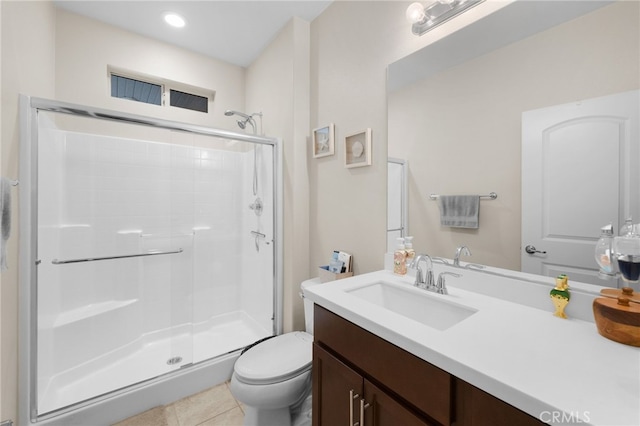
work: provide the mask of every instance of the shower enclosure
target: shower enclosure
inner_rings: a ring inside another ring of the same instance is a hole
[[[136,392],[137,399],[153,407],[217,384],[230,376],[232,365],[240,349],[256,341],[281,332],[281,165],[279,140],[32,98],[22,97],[21,187],[21,416],[47,424],[80,424],[89,420],[110,423],[109,412],[122,416],[127,410],[116,405]],[[255,198],[252,189],[254,179],[258,179],[263,210],[259,216],[249,207]]]

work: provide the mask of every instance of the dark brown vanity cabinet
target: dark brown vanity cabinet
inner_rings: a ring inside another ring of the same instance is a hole
[[[364,412],[364,426],[433,425],[451,423],[452,377],[447,373],[321,307],[316,305],[314,311],[313,408],[313,425],[319,426],[347,425],[350,419],[361,426],[360,413]]]
[[[313,417],[313,425],[336,425],[393,426],[399,425],[408,426],[424,426],[433,424],[414,414],[390,395],[323,349],[318,345],[314,343],[314,362],[313,366],[314,382],[314,394],[320,397],[314,398]]]
[[[543,425],[540,421],[461,380],[329,311],[316,305],[314,311],[313,386],[313,426],[353,425],[358,426],[390,426],[439,425],[454,426]]]

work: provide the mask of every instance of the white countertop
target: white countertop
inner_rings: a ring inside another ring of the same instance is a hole
[[[542,300],[533,300],[530,306],[465,290],[456,286],[467,288],[474,285],[488,287],[501,281],[509,286],[534,288],[536,284],[443,265],[434,265],[435,274],[447,270],[463,274],[461,278],[447,277],[448,296],[428,292],[432,297],[443,298],[477,310],[474,314],[442,332],[344,292],[370,283],[382,281],[410,287],[411,291],[426,292],[412,286],[412,278],[399,276],[385,270],[313,286],[305,289],[305,297],[365,329],[543,421],[554,425],[585,424],[604,426],[640,426],[640,349],[611,341],[599,335],[592,318],[585,318],[587,308],[597,293],[584,295],[580,289],[590,285],[577,285],[569,307],[581,312],[582,318],[561,319],[553,316],[553,308],[548,294],[550,287],[540,286],[530,297]]]

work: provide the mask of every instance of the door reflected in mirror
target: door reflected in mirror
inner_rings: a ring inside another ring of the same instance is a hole
[[[408,236],[407,221],[408,204],[407,193],[407,161],[395,158],[388,158],[387,189],[387,252],[392,253],[395,249],[397,238]]]

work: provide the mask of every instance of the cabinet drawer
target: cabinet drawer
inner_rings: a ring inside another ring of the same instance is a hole
[[[316,343],[330,349],[363,371],[365,375],[380,383],[416,408],[441,424],[450,425],[452,421],[452,377],[446,372],[403,350],[329,311],[315,304],[314,311],[314,339]]]

